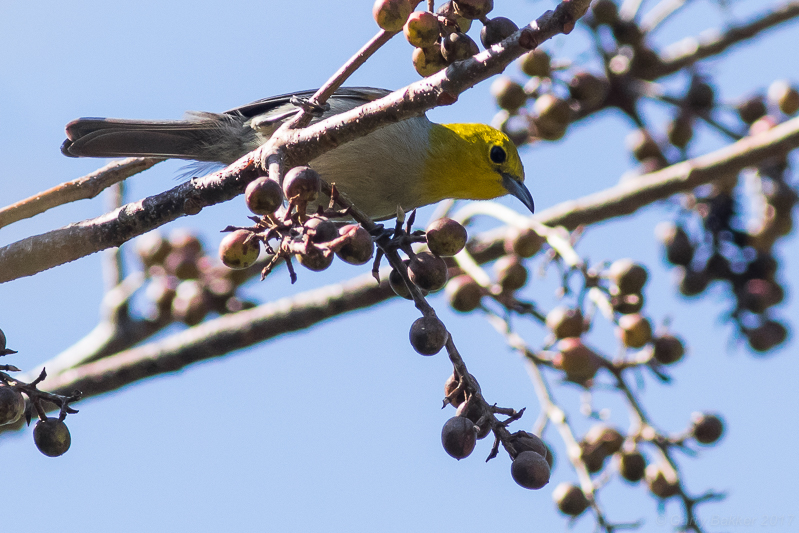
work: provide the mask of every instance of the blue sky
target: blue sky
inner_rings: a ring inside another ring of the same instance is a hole
[[[12,482],[5,494],[5,528],[91,532],[196,530],[367,531],[530,529],[564,531],[567,522],[554,510],[550,493],[560,481],[575,481],[557,433],[550,429],[545,436],[560,456],[548,488],[528,492],[511,481],[507,456],[483,463],[491,445],[482,440],[470,458],[456,463],[440,448],[440,428],[452,412],[440,409],[443,384],[452,369],[443,354],[425,359],[412,352],[406,332],[418,313],[407,301],[387,303],[274,341],[78,403],[80,414],[68,418],[73,440],[70,452],[55,460],[36,451],[29,430],[0,438],[0,457]],[[320,2],[86,1],[75,3],[4,3],[0,9],[0,104],[1,204],[8,204],[98,168],[102,161],[64,158],[59,151],[65,124],[76,117],[179,118],[185,110],[224,110],[265,96],[318,86],[375,32],[370,0],[333,4]],[[726,297],[717,285],[704,300],[677,298],[652,231],[672,210],[660,204],[633,216],[591,227],[577,249],[594,262],[632,256],[650,268],[646,311],[656,323],[668,318],[690,346],[687,358],[673,369],[674,384],[667,387],[648,379],[640,397],[657,425],[667,431],[681,431],[694,410],[721,411],[729,428],[721,443],[693,458],[680,457],[687,487],[695,494],[714,489],[728,492],[726,501],[705,506],[699,513],[711,532],[747,530],[738,521],[749,518],[768,531],[799,530],[794,485],[799,469],[794,443],[799,436],[793,409],[799,399],[793,378],[799,371],[795,338],[768,358],[757,358],[730,341],[732,328],[721,320]],[[26,369],[48,359],[84,336],[96,323],[102,288],[99,254],[0,287],[0,325],[17,354],[10,362]],[[621,146],[630,125],[616,113],[605,113],[575,127],[563,142],[543,143],[523,150],[527,179],[539,209],[610,186],[633,164]],[[454,316],[437,296],[433,300],[488,400],[529,411],[516,427],[529,430],[539,407],[523,365],[480,316]],[[799,28],[794,22],[702,67],[719,82],[721,100],[732,101],[783,77],[799,82],[799,66],[793,54]],[[669,531],[682,514],[675,502],[668,503],[662,516],[646,490],[613,480],[599,496],[611,519],[621,521],[646,520],[645,531]],[[416,80],[407,43],[398,37],[356,74],[349,84],[397,88]],[[102,197],[65,206],[0,230],[2,244],[106,212]],[[368,268],[339,265],[322,274],[302,273],[293,287],[281,273],[248,288],[249,295],[264,302],[367,272]],[[218,229],[247,220],[242,198],[167,226],[199,228],[212,252],[221,238]],[[457,104],[429,114],[435,121],[490,121],[496,109],[484,83],[463,95]],[[656,38],[665,44],[726,20],[710,1],[697,1]],[[138,199],[173,186],[181,164],[170,162],[128,180],[129,199]],[[795,234],[784,240],[778,253],[789,292],[780,315],[799,317],[795,291],[799,259]],[[497,0],[495,14],[529,22],[553,4],[545,1],[514,2]],[[544,45],[556,56],[588,60],[586,35],[580,30]],[[573,386],[558,386],[555,393],[580,433],[591,425],[579,413],[579,393]],[[613,422],[626,429],[628,416],[617,395],[599,390],[594,405],[611,408]],[[546,307],[554,305],[554,276],[533,281],[526,294]],[[734,1],[734,18],[778,2]],[[695,154],[720,146],[711,132],[702,131]],[[594,341],[612,354],[609,330],[599,326]],[[593,531],[593,519],[583,516],[573,530]],[[654,106],[647,109],[660,128],[666,115]],[[534,345],[544,337],[538,328],[523,331]],[[522,80],[515,65],[506,73]],[[502,201],[521,211],[518,202]]]

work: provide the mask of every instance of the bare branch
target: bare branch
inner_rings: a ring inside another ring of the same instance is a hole
[[[87,397],[107,392],[148,377],[178,370],[193,363],[227,354],[289,332],[305,329],[323,320],[358,309],[370,307],[395,295],[386,281],[378,285],[368,273],[346,282],[302,293],[248,310],[213,319],[155,342],[125,351],[104,359],[65,371],[58,375],[49,377],[40,387],[47,391],[70,391],[78,388]]]
[[[734,174],[769,159],[783,157],[790,151],[799,147],[799,118],[794,118],[760,135],[745,138],[716,151],[619,184],[609,189],[572,201],[565,202],[543,211],[534,217],[542,223],[551,226],[564,226],[569,229],[632,213],[656,201],[665,199],[677,193],[689,191],[699,186],[729,174]]]
[[[103,251],[102,270],[105,287],[107,292],[118,286],[123,280],[125,276],[124,266],[124,262],[120,248],[118,248]],[[125,191],[124,182],[119,182],[112,185],[108,190],[107,209],[116,209],[124,205]]]
[[[670,16],[679,10],[685,4],[687,0],[662,0],[652,8],[642,19],[640,24],[641,30],[645,33],[650,33],[662,23]]]
[[[99,169],[85,176],[59,185],[11,205],[0,209],[0,228],[23,219],[32,217],[57,206],[66,204],[77,200],[94,198],[104,189],[133,175],[148,169],[164,160],[155,158],[128,158],[118,161],[114,161]]]
[[[661,64],[654,66],[648,73],[647,79],[654,79],[675,73],[705,58],[720,54],[732,46],[745,41],[768,29],[795,18],[799,16],[799,1],[792,1],[771,10],[747,23],[731,27],[723,33],[701,40],[694,37],[689,37],[666,48],[661,55]]]

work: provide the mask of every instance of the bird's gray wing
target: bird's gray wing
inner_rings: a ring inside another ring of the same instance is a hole
[[[266,98],[226,111],[225,114],[237,115],[249,118],[262,115],[266,118],[272,115],[280,116],[298,111],[296,107],[290,103],[293,97],[308,99],[315,94],[316,90],[306,90]],[[378,99],[390,94],[390,90],[365,87],[348,87],[338,89],[331,98],[347,108],[352,108]]]

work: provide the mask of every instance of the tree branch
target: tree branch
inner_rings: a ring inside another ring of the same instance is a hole
[[[764,31],[784,22],[799,17],[799,1],[791,1],[780,7],[774,8],[749,22],[730,28],[723,33],[705,39],[701,41],[694,37],[689,37],[666,48],[661,55],[661,63],[652,67],[647,73],[647,79],[654,79],[675,73],[705,58],[720,54],[732,46],[749,39]]]
[[[193,363],[227,354],[289,332],[305,329],[329,318],[355,310],[372,306],[396,295],[387,283],[388,271],[383,274],[384,282],[377,284],[371,274],[363,275],[346,282],[305,292],[251,309],[213,319],[160,340],[49,377],[39,388],[46,391],[81,390],[85,397],[107,392],[148,377],[178,370]]]
[[[30,218],[57,206],[66,204],[77,200],[94,198],[103,190],[114,184],[124,180],[133,175],[148,169],[164,160],[155,158],[142,158],[136,157],[111,162],[103,167],[89,174],[71,181],[66,182],[21,201],[0,209],[0,228],[26,218]]]

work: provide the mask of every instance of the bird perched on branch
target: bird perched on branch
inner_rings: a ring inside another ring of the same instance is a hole
[[[384,127],[323,154],[309,163],[328,183],[332,183],[357,206],[375,219],[391,218],[396,215],[398,206],[406,211],[446,199],[484,200],[512,194],[533,212],[533,198],[523,183],[524,170],[515,146],[506,135],[491,127],[481,124],[436,124],[422,116],[408,119]],[[138,156],[175,158],[229,164],[266,142],[279,126],[300,110],[291,101],[295,98],[310,98],[314,90],[266,98],[222,113],[191,112],[185,120],[158,121],[99,118],[80,118],[66,125],[67,139],[60,148],[69,157],[119,157]],[[316,121],[344,112],[387,95],[390,91],[372,88],[341,88],[328,100],[329,108]]]

